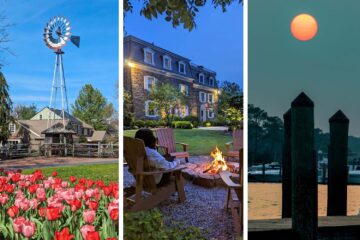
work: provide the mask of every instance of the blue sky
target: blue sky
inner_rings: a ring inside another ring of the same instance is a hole
[[[124,26],[127,34],[135,36],[150,42],[154,42],[154,44],[190,59],[195,63],[211,69],[217,72],[217,80],[225,80],[239,83],[242,88],[243,84],[243,14],[242,5],[236,2],[228,8],[227,12],[223,13],[220,8],[216,9],[209,3],[201,9],[196,18],[197,28],[190,32],[184,29],[180,26],[174,29],[170,23],[166,22],[162,16],[157,19],[151,21],[147,20],[139,14],[142,5],[137,1],[132,1],[135,5],[132,13],[126,15]]]
[[[15,55],[5,54],[7,64],[2,69],[7,79],[14,104],[28,104],[35,103],[40,108],[48,105],[51,91],[51,84],[55,59],[53,51],[47,48],[43,40],[43,29],[51,17],[60,15],[66,17],[70,20],[73,34],[81,37],[81,45],[79,49],[70,43],[65,46],[63,59],[68,93],[69,105],[74,102],[82,86],[87,83],[91,83],[95,87],[99,89],[108,100],[118,106],[116,97],[118,77],[118,1],[110,0],[59,0],[55,1],[35,0],[28,1],[24,0],[0,0],[0,7],[10,23],[15,25],[9,30],[11,41],[8,45]]]

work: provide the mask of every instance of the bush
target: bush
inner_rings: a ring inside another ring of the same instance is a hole
[[[172,127],[175,128],[187,129],[191,129],[193,128],[193,124],[189,121],[173,121],[172,123]]]
[[[132,213],[124,213],[124,239],[145,239],[149,240],[166,239],[179,239],[188,240],[197,239],[202,240],[206,239],[202,230],[198,228],[190,226],[191,227],[184,226],[175,222],[173,227],[168,227],[164,226],[163,217],[161,213],[158,209],[155,209],[147,211]]]
[[[137,128],[141,128],[145,127],[145,122],[142,120],[137,120],[134,122],[134,126],[139,127]]]
[[[168,124],[165,123],[167,122],[163,120],[160,120],[156,121],[156,127],[164,127]]]
[[[199,123],[199,120],[197,116],[187,116],[185,117],[181,120],[186,121],[190,121],[193,125],[193,127],[198,127]]]
[[[157,125],[157,121],[153,120],[145,120],[144,123],[145,127],[150,128],[155,128]]]
[[[211,127],[212,126],[212,122],[210,121],[205,121],[207,122],[203,122],[203,126],[206,127]]]

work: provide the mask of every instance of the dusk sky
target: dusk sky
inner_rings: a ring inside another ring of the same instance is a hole
[[[63,57],[66,81],[68,93],[69,105],[74,102],[82,86],[88,83],[99,89],[108,100],[118,106],[116,96],[118,77],[118,2],[113,0],[65,0],[52,1],[34,0],[30,1],[20,0],[8,1],[0,0],[0,8],[10,23],[15,24],[9,30],[11,41],[9,46],[14,55],[4,54],[7,63],[2,69],[7,79],[10,89],[11,97],[15,105],[20,103],[25,104],[35,103],[40,108],[49,104],[55,59],[55,54],[44,44],[43,35],[44,28],[51,17],[60,15],[66,17],[70,20],[73,34],[82,37],[79,49],[69,42],[63,49],[65,53]]]
[[[360,137],[360,24],[360,1],[351,1],[341,2],[333,0],[306,1],[298,0],[294,1],[272,0],[249,1],[249,80],[249,103],[262,108],[272,115],[281,117],[289,109],[291,102],[302,90],[315,102],[315,126],[328,132],[329,125],[328,120],[337,110],[341,109],[350,118],[350,134]],[[315,38],[307,42],[300,42],[293,37],[290,32],[290,24],[293,18],[299,13],[307,13],[313,15],[318,23],[318,33]]]
[[[191,32],[180,26],[174,29],[171,23],[165,22],[163,15],[151,21],[140,15],[141,3],[137,1],[132,1],[135,5],[132,13],[127,13],[124,24],[126,33],[137,37],[180,55],[191,59],[193,63],[201,65],[217,72],[217,79],[223,81],[225,80],[238,83],[242,88],[243,84],[243,16],[242,5],[236,2],[229,7],[227,12],[223,13],[220,8],[215,9],[209,2],[206,6],[201,8],[196,18],[197,27]]]

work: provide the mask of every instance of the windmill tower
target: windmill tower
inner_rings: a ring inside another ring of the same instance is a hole
[[[72,36],[70,22],[69,20],[63,17],[53,17],[46,26],[44,30],[44,40],[46,44],[50,49],[54,50],[56,55],[55,60],[55,64],[50,98],[49,107],[52,110],[48,119],[47,124],[47,129],[54,124],[56,115],[55,113],[59,109],[61,113],[63,128],[65,128],[66,122],[66,115],[69,111],[68,106],[68,102],[66,86],[64,70],[63,59],[63,53],[62,49],[66,44],[69,40],[75,45],[79,48],[80,42],[80,37],[76,36]],[[60,104],[58,105],[58,100],[59,94],[61,95]]]
[[[67,125],[68,102],[63,61],[63,53],[62,49],[69,40],[79,48],[80,42],[80,37],[72,35],[70,31],[71,28],[70,23],[65,17],[54,17],[49,21],[44,30],[44,40],[46,44],[50,49],[54,50],[56,55],[55,60],[55,65],[52,84],[49,107],[51,111],[50,112],[47,121],[47,129],[41,133],[45,135],[45,143],[50,144],[45,146],[45,155],[62,154],[67,156],[67,144],[73,141],[73,135],[77,133]],[[55,147],[55,151],[52,147],[53,144],[60,144],[61,149]],[[57,115],[61,115],[62,119],[62,123],[58,122]],[[60,104],[58,102],[58,95],[61,95]]]

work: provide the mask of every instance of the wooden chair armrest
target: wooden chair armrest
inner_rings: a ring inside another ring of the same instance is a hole
[[[160,145],[155,146],[157,147],[157,150],[159,150],[159,148],[163,149],[164,150],[164,154],[169,154],[168,149],[168,147]]]
[[[240,189],[242,186],[239,184],[238,183],[234,183],[232,179],[230,178],[232,175],[231,173],[227,171],[222,171],[224,172],[220,172],[220,175],[222,179],[227,186],[231,188],[238,189]]]
[[[190,144],[176,142],[176,144],[182,145],[183,147],[183,151],[186,152],[187,152],[189,145]]]
[[[157,174],[170,173],[174,172],[181,171],[186,168],[188,167],[184,166],[181,166],[182,165],[178,166],[178,167],[166,170],[162,170],[147,172],[137,172],[137,174],[142,175],[153,175]]]
[[[226,145],[226,151],[230,151],[230,146],[234,143],[232,141],[230,142],[228,142],[224,145]]]

